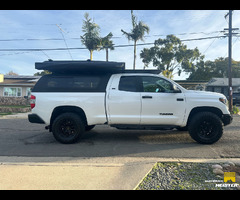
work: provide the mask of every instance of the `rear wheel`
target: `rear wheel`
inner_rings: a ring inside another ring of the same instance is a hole
[[[216,114],[209,112],[201,112],[197,114],[191,119],[189,126],[189,133],[192,138],[199,143],[204,144],[212,144],[216,142],[222,137],[223,131],[223,124],[221,120]]]
[[[77,114],[73,113],[64,113],[60,115],[54,120],[52,127],[52,131],[55,138],[58,141],[65,144],[69,144],[77,142],[83,134],[85,130],[85,127],[83,122],[82,121],[82,120]]]

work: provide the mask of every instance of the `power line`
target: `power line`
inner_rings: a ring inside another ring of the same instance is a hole
[[[27,38],[25,39],[21,38],[17,38],[15,39],[0,39],[0,42],[4,42],[19,41],[36,41],[41,40],[39,41],[44,40],[42,41],[47,40],[45,41],[51,40],[56,41],[60,40],[58,41],[67,40],[64,38]],[[183,33],[179,33],[173,34],[175,33],[169,34],[157,34],[145,36],[146,37],[155,37],[159,36],[176,35],[187,35],[202,34],[209,35],[215,33],[219,33],[223,31],[213,31],[211,32],[199,32]],[[74,37],[72,38],[66,38],[69,40],[80,40],[80,36],[79,38],[74,38]],[[123,36],[114,36],[111,38],[123,38]]]
[[[210,48],[217,38],[215,38],[206,49],[203,53],[204,55],[206,51]],[[219,36],[221,32],[219,32],[218,36]]]
[[[225,38],[228,36],[215,36],[211,37],[208,37],[200,38],[186,39],[180,41],[188,41],[201,40],[210,39],[221,38]]]
[[[15,41],[34,41],[37,40],[35,41],[40,40],[64,40],[60,38],[34,38],[32,39],[0,39],[0,42],[4,42]],[[77,38],[73,38],[71,39],[75,39]]]
[[[88,49],[84,47],[78,47],[70,48],[66,47],[68,48],[46,48],[26,49],[0,49],[0,51],[31,51],[63,51],[68,50],[66,51],[73,50],[79,50]],[[201,40],[221,38],[225,38],[228,36],[214,36],[212,37],[195,38],[187,39],[180,40],[183,42],[192,41]],[[135,45],[131,44],[124,44],[122,45],[114,45],[114,48],[123,47],[131,47]],[[154,45],[154,41],[153,43],[143,43],[137,44],[137,46]],[[240,35],[235,35],[238,36]]]
[[[67,48],[69,54],[72,60],[73,60],[73,58],[69,49],[67,43],[63,34],[64,33],[65,33],[62,29],[57,23],[56,25],[60,30],[60,32],[63,38],[65,45]]]
[[[47,55],[44,51],[40,51],[47,57],[49,58],[47,59],[51,59],[48,54]]]
[[[36,48],[37,49],[0,49],[0,51],[59,51],[71,49],[69,50],[76,50],[85,49],[87,48],[50,48],[46,49],[44,48],[40,49]]]

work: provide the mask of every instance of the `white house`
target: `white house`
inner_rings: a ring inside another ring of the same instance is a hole
[[[39,80],[40,76],[36,76],[14,75],[5,75],[3,78],[2,83],[0,80],[0,97],[20,97],[29,96],[31,91],[31,90],[38,80]]]

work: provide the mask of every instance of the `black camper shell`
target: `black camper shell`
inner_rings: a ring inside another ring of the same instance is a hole
[[[161,72],[158,70],[125,70],[125,62],[116,62],[94,61],[56,61],[48,60],[50,61],[38,62],[35,63],[35,68],[39,70],[47,70],[53,74],[45,75],[37,82],[32,91],[33,92],[105,92],[109,80],[112,74],[123,73],[153,73],[158,74]]]
[[[83,61],[56,61],[50,60],[48,61],[40,62],[36,62],[35,65],[35,69],[40,70],[47,70],[53,73],[54,74],[106,74],[127,73],[149,73],[158,74],[162,71],[158,70],[126,70],[125,67],[125,63],[123,62],[116,62],[96,61],[89,61],[91,60]]]

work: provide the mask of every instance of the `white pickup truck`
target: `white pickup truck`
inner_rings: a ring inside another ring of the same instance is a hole
[[[31,103],[32,113],[28,116],[30,123],[41,123],[46,124],[46,128],[53,133],[56,140],[64,144],[77,142],[85,131],[91,130],[95,125],[106,124],[119,129],[153,129],[153,130],[177,128],[179,130],[188,130],[191,137],[196,141],[203,144],[211,144],[219,140],[223,133],[223,126],[230,124],[232,122],[232,118],[228,110],[226,97],[220,93],[186,90],[175,82],[155,73],[160,73],[156,70],[125,70],[125,63],[114,62],[92,61],[47,61],[35,64],[36,69],[46,69],[52,72],[52,74],[43,76],[36,84],[32,91],[31,98]]]

